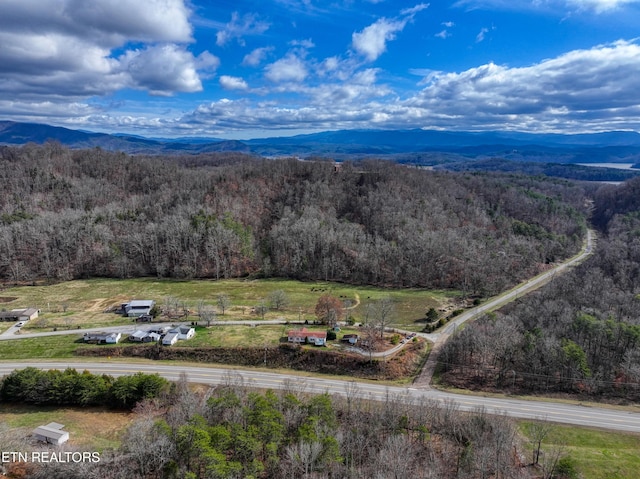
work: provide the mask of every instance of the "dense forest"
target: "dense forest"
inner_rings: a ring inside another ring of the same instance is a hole
[[[485,318],[468,327],[447,344],[442,358],[445,380],[452,383],[465,382],[469,385],[538,392],[566,392],[617,397],[637,402],[640,398],[640,266],[640,179],[633,179],[619,186],[603,186],[595,193],[593,222],[600,227],[595,255],[571,272],[555,278],[552,283],[498,313]]]
[[[480,409],[472,414],[459,412],[454,404],[431,401],[415,401],[408,397],[389,395],[384,402],[367,401],[355,383],[347,387],[341,396],[305,394],[303,385],[290,381],[283,390],[260,392],[246,388],[239,378],[229,376],[224,384],[210,390],[193,391],[181,380],[162,396],[140,402],[135,410],[136,416],[116,450],[102,452],[99,463],[43,463],[12,466],[13,477],[57,479],[153,479],[326,478],[417,479],[478,478],[525,479],[535,477],[574,477],[559,473],[573,471],[571,458],[543,444],[544,435],[538,435],[539,445],[523,441],[513,421],[505,416],[491,416]],[[3,450],[24,450],[25,446],[10,442],[12,437],[6,433],[0,440]]]
[[[52,281],[95,276],[128,277],[223,278],[249,276],[274,276],[396,286],[455,288],[469,294],[492,294],[576,251],[584,235],[588,205],[583,189],[566,181],[513,175],[435,172],[378,161],[345,162],[338,167],[328,161],[268,160],[235,153],[168,157],[132,156],[100,150],[71,150],[55,143],[0,148],[0,277],[6,282],[22,283],[44,279]]]

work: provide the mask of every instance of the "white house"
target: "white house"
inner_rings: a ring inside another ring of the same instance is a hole
[[[322,346],[326,345],[327,333],[326,331],[310,331],[305,328],[298,330],[290,330],[288,333],[288,342],[299,343],[303,343],[307,342],[314,345],[318,346]]]
[[[187,340],[193,338],[195,335],[195,329],[191,327],[185,326],[180,326],[176,328],[175,328],[169,332],[174,332],[178,333],[178,339],[181,340]]]
[[[65,425],[53,422],[44,426],[40,426],[34,430],[32,434],[36,440],[48,443],[48,444],[61,445],[69,440],[69,432],[61,430]]]

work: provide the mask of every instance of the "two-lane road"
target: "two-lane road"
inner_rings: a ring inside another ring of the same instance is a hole
[[[131,374],[140,371],[147,373],[156,373],[169,380],[177,380],[183,372],[191,382],[212,385],[223,383],[231,376],[242,378],[245,384],[252,387],[273,389],[290,388],[293,384],[304,387],[305,391],[311,393],[325,393],[344,395],[349,391],[355,396],[382,401],[392,395],[416,401],[454,402],[462,411],[471,411],[483,407],[488,413],[504,414],[517,418],[529,419],[536,418],[560,423],[630,432],[640,433],[640,412],[624,411],[572,404],[463,395],[434,390],[428,390],[322,378],[280,374],[260,371],[222,369],[207,367],[144,363],[132,364],[121,362],[98,362],[63,361],[57,362],[12,362],[0,363],[0,376],[8,374],[15,369],[31,366],[43,369],[64,369],[69,367],[94,373],[116,376]]]

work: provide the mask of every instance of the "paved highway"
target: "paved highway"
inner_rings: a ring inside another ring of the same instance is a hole
[[[275,389],[291,387],[292,383],[303,387],[306,392],[346,395],[348,390],[356,396],[377,400],[383,400],[389,395],[395,395],[414,401],[454,402],[462,411],[471,411],[482,407],[491,414],[506,414],[513,417],[527,419],[545,419],[553,422],[636,433],[640,433],[640,412],[624,411],[572,404],[499,398],[494,398],[455,394],[441,391],[389,386],[332,379],[279,374],[259,371],[220,369],[216,368],[146,363],[131,364],[122,362],[96,362],[62,361],[58,362],[12,362],[0,363],[0,376],[7,374],[16,369],[32,366],[44,369],[64,369],[69,367],[94,373],[118,376],[137,372],[156,373],[169,380],[177,380],[184,371],[190,382],[215,385],[225,382],[232,376],[241,377],[246,385],[253,387]]]

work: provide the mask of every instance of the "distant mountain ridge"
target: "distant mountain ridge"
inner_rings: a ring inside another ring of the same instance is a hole
[[[433,152],[442,152],[462,160],[470,158],[503,158],[518,161],[539,161],[564,163],[621,162],[635,163],[640,162],[640,134],[636,132],[616,131],[587,134],[542,134],[504,131],[474,132],[412,129],[406,130],[341,130],[293,136],[256,139],[240,141],[198,137],[185,137],[176,139],[150,138],[134,135],[94,133],[41,124],[0,121],[0,143],[16,145],[30,142],[39,143],[54,140],[72,148],[89,148],[98,147],[109,150],[118,150],[130,153],[165,154],[234,151],[266,156],[327,156],[337,159],[378,156],[385,158],[407,160],[423,157]]]

